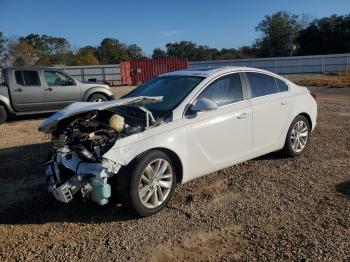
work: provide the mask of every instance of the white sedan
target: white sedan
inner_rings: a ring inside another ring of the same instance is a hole
[[[138,216],[149,216],[163,209],[171,199],[176,185],[233,165],[271,152],[280,150],[286,156],[297,156],[302,154],[309,141],[311,131],[316,127],[317,106],[314,94],[310,93],[307,88],[299,86],[276,74],[259,69],[242,67],[222,67],[218,68],[194,68],[170,73],[157,77],[135,89],[121,99],[98,103],[75,103],[46,119],[39,127],[40,131],[52,134],[52,151],[45,166],[49,190],[60,202],[69,202],[77,192],[101,205],[108,204],[114,191],[115,199]]]

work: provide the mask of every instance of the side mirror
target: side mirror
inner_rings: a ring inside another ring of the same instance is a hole
[[[197,100],[195,104],[191,107],[191,110],[195,112],[208,111],[214,110],[218,108],[217,104],[213,101],[207,98],[202,98],[198,100]]]

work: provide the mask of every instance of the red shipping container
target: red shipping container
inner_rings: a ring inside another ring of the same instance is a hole
[[[188,62],[187,58],[160,58],[158,59],[141,60],[127,61],[121,62],[120,65],[121,83],[124,85],[135,85],[146,82],[152,78],[152,77],[160,75],[165,73],[184,69],[188,67]]]

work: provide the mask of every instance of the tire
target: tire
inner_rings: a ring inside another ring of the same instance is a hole
[[[99,93],[91,95],[88,99],[88,102],[104,102],[109,100],[107,96]]]
[[[142,155],[134,161],[116,177],[115,186],[117,198],[127,210],[140,217],[145,217],[150,216],[162,210],[168,203],[171,199],[176,185],[176,178],[175,169],[169,157],[164,152],[157,150],[152,150]],[[151,173],[156,170],[158,164],[165,169],[165,172],[158,172],[159,175],[154,178]]]
[[[310,136],[310,130],[311,132],[310,124],[306,118],[305,116],[299,115],[294,119],[289,128],[286,139],[284,147],[282,150],[282,152],[285,156],[290,157],[295,157],[301,155],[304,151],[306,147],[309,142]],[[298,141],[299,138],[299,143]]]
[[[7,117],[7,113],[5,108],[3,107],[5,106],[0,105],[0,124],[4,123],[6,121]]]

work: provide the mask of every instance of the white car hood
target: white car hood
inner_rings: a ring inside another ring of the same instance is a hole
[[[114,107],[119,106],[131,104],[145,105],[146,104],[162,101],[163,97],[161,96],[137,96],[139,97],[134,97],[119,99],[103,102],[77,102],[72,104],[57,112],[42,122],[39,126],[39,131],[46,133],[51,133],[55,128],[60,121],[64,119],[78,114],[87,112],[95,110],[103,110]]]

